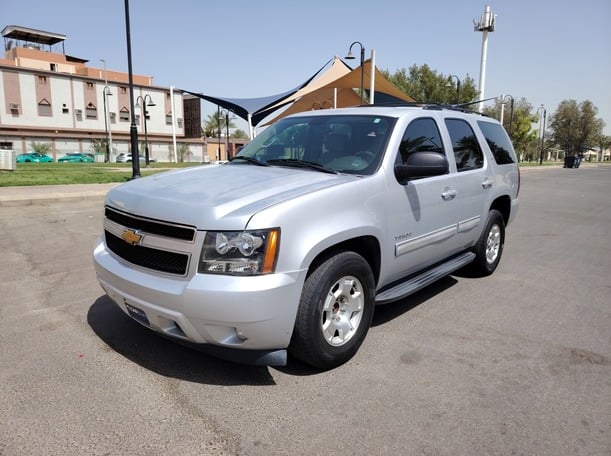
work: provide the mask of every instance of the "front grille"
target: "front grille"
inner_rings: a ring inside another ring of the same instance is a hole
[[[191,242],[194,240],[196,231],[194,227],[173,224],[166,222],[139,217],[124,213],[118,211],[109,207],[105,207],[105,214],[106,218],[123,226],[148,233]]]
[[[142,267],[171,274],[185,275],[188,267],[189,255],[182,253],[171,252],[143,246],[130,244],[106,230],[105,235],[106,246],[117,255],[129,262]]]

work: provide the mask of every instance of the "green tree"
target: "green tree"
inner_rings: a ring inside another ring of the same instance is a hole
[[[32,142],[30,145],[31,149],[33,152],[37,152],[43,154],[47,154],[51,149],[51,144],[47,143]]]
[[[240,139],[248,139],[249,137],[248,133],[240,129],[236,129],[231,133],[231,137],[233,138]]]
[[[580,103],[573,99],[561,101],[556,110],[550,118],[549,127],[551,131],[551,139],[557,147],[564,150],[566,154],[582,153],[594,147],[602,133],[605,123],[601,118],[597,118],[598,110],[591,101],[587,100]]]
[[[220,128],[221,137],[226,133],[227,129],[227,116],[222,113],[220,114],[217,112],[207,116],[203,126],[203,132],[206,137],[212,137],[216,138],[219,137],[219,124]],[[229,129],[235,128],[235,125],[232,121],[231,117],[229,117]]]
[[[418,102],[423,103],[456,104],[469,103],[476,100],[478,93],[472,78],[467,75],[460,79],[460,90],[458,90],[458,82],[454,76],[440,74],[425,64],[421,66],[413,65],[407,71],[404,67],[393,74],[386,70],[381,71],[388,80],[392,82],[395,86]]]
[[[598,158],[597,156],[598,161],[603,161],[604,159],[604,152],[607,148],[611,147],[611,136],[607,136],[603,134],[600,134],[597,139],[596,144],[596,145],[598,149]]]

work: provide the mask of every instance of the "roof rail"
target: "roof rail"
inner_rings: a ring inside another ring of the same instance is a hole
[[[465,107],[479,103],[479,101],[462,104],[453,104],[427,103],[391,101],[391,102],[374,103],[373,105],[360,105],[360,107],[365,107],[369,106],[376,107],[417,107],[428,110],[450,110],[468,113],[479,114],[485,116],[486,115]]]

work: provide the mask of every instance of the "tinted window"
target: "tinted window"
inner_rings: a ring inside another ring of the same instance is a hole
[[[515,162],[514,157],[515,155],[509,138],[504,129],[498,124],[482,121],[478,121],[478,124],[487,141],[488,145],[497,164],[509,164]]]
[[[396,119],[381,116],[365,115],[304,115],[284,118],[267,128],[239,152],[238,156],[255,158],[272,166],[300,166],[298,161],[315,163],[337,172],[361,175],[374,174],[384,154],[386,143]],[[247,165],[248,161],[234,161],[235,165]]]
[[[441,138],[436,122],[431,118],[421,118],[413,121],[409,124],[403,136],[399,149],[399,155],[396,162],[406,164],[409,156],[414,153],[424,151],[435,152],[444,154],[443,144]]]
[[[470,125],[465,121],[458,119],[446,119],[445,122],[452,141],[452,145],[456,162],[458,172],[471,170],[483,167],[484,161],[483,153],[475,135]]]

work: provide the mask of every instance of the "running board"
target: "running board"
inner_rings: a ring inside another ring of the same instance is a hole
[[[419,290],[448,275],[473,261],[476,255],[472,252],[464,252],[464,253],[419,274],[411,277],[405,281],[399,283],[391,288],[377,294],[375,300],[377,305],[386,304],[403,298],[414,293]]]

